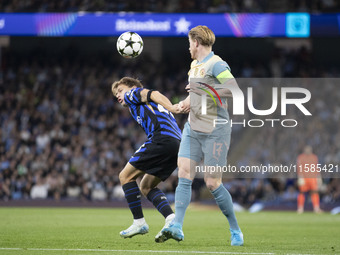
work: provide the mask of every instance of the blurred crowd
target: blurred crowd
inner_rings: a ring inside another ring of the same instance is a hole
[[[258,0],[187,0],[183,1],[177,0],[141,0],[137,1],[131,0],[119,0],[115,1],[101,0],[62,0],[58,1],[42,0],[2,0],[0,3],[0,12],[77,12],[79,11],[94,12],[100,11],[105,12],[174,12],[180,13],[205,12],[212,13],[235,12],[338,12],[340,9],[339,1],[335,0]]]
[[[117,103],[111,93],[111,83],[124,76],[138,77],[147,87],[159,90],[175,103],[185,96],[184,86],[176,86],[187,81],[187,65],[168,68],[168,63],[157,63],[145,56],[139,58],[143,65],[133,61],[117,61],[109,64],[99,58],[91,62],[65,55],[57,59],[44,57],[29,61],[25,58],[11,56],[2,70],[0,93],[0,200],[21,199],[47,199],[108,200],[124,198],[118,178],[118,174],[135,150],[139,148],[146,138],[142,130],[131,118],[129,112]],[[239,164],[282,163],[294,162],[306,140],[314,147],[322,163],[329,162],[340,163],[340,137],[338,129],[333,125],[339,120],[340,110],[337,102],[340,97],[339,92],[333,91],[331,85],[325,84],[323,88],[314,88],[320,96],[313,109],[316,114],[315,123],[301,124],[298,135],[278,129],[264,128],[258,130],[253,140],[248,142],[244,155],[238,159]],[[298,50],[287,51],[280,49],[275,50],[270,61],[264,64],[257,62],[243,62],[238,65],[234,59],[230,60],[234,75],[238,77],[319,77],[340,76],[336,68],[330,73],[321,68],[315,68],[312,55],[305,47]],[[246,206],[258,201],[271,201],[279,198],[294,201],[296,197],[296,179],[256,179],[230,180],[226,183],[236,202]],[[322,198],[324,202],[340,202],[340,180],[328,178],[325,183]],[[173,193],[177,183],[176,173],[160,187],[167,193]],[[231,148],[241,140],[246,129],[233,129]],[[199,199],[203,182],[199,179],[194,185],[194,199]],[[182,129],[186,116],[176,116]],[[159,68],[147,68],[155,65]],[[280,153],[277,148],[285,152]],[[259,94],[258,101],[262,100]]]
[[[313,113],[312,117],[304,116],[297,107],[288,107],[288,117],[283,117],[278,114],[270,116],[271,119],[296,119],[298,124],[295,128],[287,128],[280,125],[275,125],[275,128],[267,124],[253,132],[254,136],[247,144],[247,148],[238,161],[238,166],[246,166],[273,165],[284,166],[297,165],[297,157],[301,153],[305,145],[311,145],[319,159],[319,164],[324,170],[321,174],[324,184],[320,187],[321,197],[321,201],[327,203],[340,201],[340,171],[338,170],[340,165],[340,133],[338,128],[340,116],[340,107],[338,103],[340,96],[339,90],[336,89],[337,83],[331,78],[321,80],[323,84],[316,82],[306,87],[314,97],[307,106],[309,111]],[[235,183],[236,191],[241,202],[251,204],[254,198],[267,201],[281,199],[293,201],[297,198],[296,180],[283,178],[288,175],[282,174],[273,179],[252,182],[248,186],[241,183]],[[294,86],[294,82],[287,85]],[[261,186],[260,193],[258,193],[259,186]],[[272,184],[275,179],[275,185]],[[316,99],[314,95],[318,95]],[[244,187],[252,187],[248,189]]]
[[[282,116],[281,111],[277,111],[273,114],[260,119],[297,119],[297,126],[293,128],[284,127],[277,121],[274,128],[267,122],[263,127],[251,129],[252,137],[247,142],[244,152],[237,162],[238,167],[243,166],[275,165],[284,166],[297,165],[296,161],[304,146],[310,145],[319,159],[319,163],[325,170],[322,174],[324,184],[320,187],[321,201],[327,203],[340,201],[340,173],[338,169],[340,165],[340,133],[338,128],[340,116],[340,106],[338,102],[340,97],[340,92],[337,88],[338,80],[340,73],[338,69],[317,70],[311,52],[302,47],[295,55],[291,52],[285,55],[282,51],[272,59],[270,68],[278,70],[270,72],[276,77],[286,77],[276,83],[284,87],[304,87],[310,91],[312,98],[305,106],[313,116],[305,116],[296,106],[288,106],[287,111],[287,116]],[[283,200],[294,201],[297,196],[296,179],[282,178],[288,175],[281,174],[272,179],[256,180],[247,180],[246,184],[241,181],[233,181],[234,198],[239,199],[241,204],[252,204],[254,199],[267,201],[276,200]],[[262,109],[268,109],[272,103],[271,86],[265,86],[266,81],[254,85],[254,91],[256,98],[267,105]],[[276,68],[279,59],[285,59],[284,63],[280,68]],[[259,119],[259,116],[249,117],[247,119]],[[296,76],[302,79],[289,79]],[[267,94],[263,94],[261,99],[262,92],[267,90]]]
[[[146,138],[144,133],[131,117],[129,111],[117,103],[111,92],[111,83],[125,75],[137,77],[147,86],[164,91],[164,87],[171,87],[179,82],[176,78],[186,80],[179,75],[173,79],[170,74],[164,75],[160,69],[152,69],[129,62],[117,64],[104,65],[100,59],[96,59],[95,64],[65,56],[60,62],[48,57],[28,63],[25,59],[12,60],[16,57],[11,56],[11,62],[3,69],[0,91],[0,111],[1,115],[0,142],[0,199],[52,198],[58,200],[62,198],[72,198],[88,200],[103,200],[121,196],[121,189],[119,185],[118,174],[133,153],[144,143]],[[175,88],[165,93],[170,99],[179,93]],[[152,65],[151,60],[144,59],[143,62]]]

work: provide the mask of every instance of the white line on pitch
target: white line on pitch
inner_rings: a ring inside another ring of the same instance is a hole
[[[37,251],[71,251],[92,252],[116,252],[137,253],[143,252],[152,253],[170,253],[191,254],[228,254],[249,255],[273,255],[276,253],[263,253],[241,252],[220,252],[198,251],[173,251],[157,250],[159,251],[153,250],[124,250],[94,249],[66,249],[38,248],[1,248],[0,246],[0,250],[16,250]]]
[[[0,247],[0,250],[18,250],[25,251],[23,250],[30,251],[72,251],[93,252],[117,252],[138,253],[142,252],[155,253],[171,253],[192,254],[228,254],[247,255],[274,255],[277,253],[264,253],[242,252],[220,252],[198,251],[177,251],[173,250],[168,251],[164,250],[120,250],[98,249],[74,249],[42,248],[10,248]],[[316,255],[314,254],[285,254],[288,255]]]

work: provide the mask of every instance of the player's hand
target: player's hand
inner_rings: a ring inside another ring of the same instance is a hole
[[[182,113],[189,113],[190,111],[190,104],[186,104],[184,101],[180,101],[178,105],[181,112]]]
[[[298,177],[298,182],[297,183],[299,187],[305,185],[305,181],[304,178]]]
[[[171,112],[175,114],[180,114],[181,112],[179,105],[180,104],[174,104],[176,105],[172,105],[169,110]]]

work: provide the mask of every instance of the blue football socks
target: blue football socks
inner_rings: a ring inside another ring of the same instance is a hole
[[[223,214],[227,217],[230,227],[233,230],[239,230],[239,228],[234,211],[233,206],[232,199],[230,194],[226,188],[225,188],[222,183],[218,188],[211,192],[215,199],[217,204],[221,210]]]
[[[185,213],[188,206],[191,200],[192,186],[192,181],[188,179],[184,178],[179,178],[178,185],[175,192],[175,218],[173,222],[174,223],[178,223],[182,226],[183,224]]]

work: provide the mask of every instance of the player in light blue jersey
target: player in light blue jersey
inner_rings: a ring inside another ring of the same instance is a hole
[[[231,129],[229,124],[214,126],[212,122],[216,119],[225,119],[229,120],[226,97],[231,96],[230,90],[226,86],[218,90],[216,84],[221,84],[226,85],[230,80],[234,80],[229,68],[228,64],[212,52],[212,46],[215,41],[215,35],[207,26],[198,26],[191,29],[189,33],[189,50],[193,60],[189,74],[189,84],[187,88],[190,92],[189,96],[179,104],[180,108],[183,112],[189,112],[189,118],[184,128],[178,156],[178,164],[179,170],[178,174],[179,180],[175,195],[175,218],[169,227],[164,229],[162,232],[166,239],[172,238],[178,241],[182,241],[184,237],[182,229],[185,213],[191,199],[192,182],[195,177],[195,170],[202,160],[205,166],[220,167],[226,166],[227,153],[230,145]],[[231,246],[240,246],[244,244],[243,236],[235,216],[231,195],[222,183],[222,172],[211,171],[206,173],[204,178],[206,185],[214,197],[219,207],[228,220],[231,234]],[[202,96],[212,95],[203,100]]]
[[[141,203],[141,193],[148,199],[165,218],[165,227],[168,227],[175,216],[165,195],[157,186],[162,181],[166,180],[177,167],[177,160],[178,150],[181,138],[181,132],[171,112],[179,114],[178,105],[174,105],[163,95],[157,91],[148,90],[143,87],[139,80],[128,77],[125,77],[120,80],[113,83],[112,88],[113,94],[121,105],[128,107],[132,116],[143,129],[147,136],[147,140],[134,154],[119,175],[119,177],[125,196],[134,219],[133,224],[127,229],[120,232],[120,235],[125,238],[130,238],[139,234],[144,234],[148,232],[149,228],[144,218]],[[155,242],[164,242],[164,236],[160,231],[155,238]],[[137,184],[136,178],[144,175],[140,183],[140,189]]]

